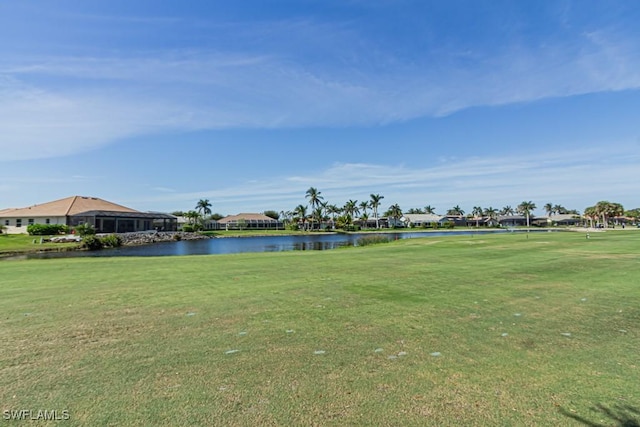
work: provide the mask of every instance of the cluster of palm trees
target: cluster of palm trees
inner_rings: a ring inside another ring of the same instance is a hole
[[[471,213],[470,218],[476,219],[476,227],[478,224],[480,219],[487,218],[492,219],[496,219],[498,215],[505,216],[513,215],[516,213],[520,214],[526,217],[527,225],[528,227],[530,224],[530,217],[532,212],[537,208],[536,204],[531,201],[523,201],[514,209],[509,205],[505,206],[500,211],[492,207],[484,208],[480,206],[474,206]],[[462,217],[466,213],[457,205],[447,211],[447,215],[452,216],[457,216]]]
[[[607,226],[609,218],[621,216],[625,214],[625,210],[621,204],[607,201],[599,201],[595,206],[587,207],[584,211],[584,215],[590,222],[590,226],[593,227],[594,222],[598,223],[601,219],[600,225]]]
[[[340,206],[326,202],[320,191],[314,187],[310,187],[306,192],[305,196],[308,200],[308,205],[302,204],[297,206],[291,211],[284,211],[280,212],[281,219],[287,224],[302,224],[302,228],[306,230],[311,229],[320,229],[323,223],[330,222],[332,228],[348,228],[353,226],[356,218],[365,223],[369,220],[369,209],[376,221],[376,228],[380,228],[378,210],[384,196],[377,194],[371,194],[369,200],[359,201],[350,199],[342,206]],[[399,216],[403,213],[400,211]]]
[[[182,214],[176,216],[183,216],[187,219],[190,226],[195,230],[201,229],[204,221],[212,214],[211,208],[212,206],[211,202],[207,199],[200,199],[197,203],[194,210],[190,210],[186,212],[174,212]]]
[[[305,194],[308,204],[300,204],[291,211],[284,211],[280,212],[281,219],[287,224],[301,224],[304,230],[322,229],[322,224],[329,222],[332,228],[348,228],[354,226],[354,221],[357,217],[362,225],[369,223],[369,209],[376,222],[375,228],[380,228],[379,217],[379,209],[384,196],[377,194],[371,194],[369,200],[359,201],[350,199],[342,207],[325,201],[320,190],[314,187],[310,187]],[[523,201],[514,209],[509,205],[499,210],[492,207],[484,208],[475,205],[469,218],[476,218],[477,225],[481,218],[488,218],[495,219],[499,215],[511,215],[518,213],[526,217],[528,227],[529,226],[531,213],[538,207],[531,201]],[[384,212],[384,216],[392,218],[397,222],[404,214],[399,204],[393,204]],[[435,214],[435,207],[428,205],[423,208],[412,208],[405,212],[408,214]],[[447,211],[447,216],[456,216],[462,218],[466,212],[457,205]],[[561,205],[551,205],[554,212],[567,211]]]

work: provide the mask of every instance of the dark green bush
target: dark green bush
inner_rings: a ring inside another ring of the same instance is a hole
[[[94,227],[90,224],[88,223],[84,223],[75,227],[75,233],[80,236],[84,236],[95,235],[96,231]]]
[[[443,223],[443,228],[448,229],[453,229],[455,227],[455,223],[451,221],[446,221],[448,222]]]
[[[122,241],[121,237],[115,234],[112,234],[105,236],[100,239],[103,247],[110,248],[120,247],[122,245]]]
[[[69,229],[66,225],[58,224],[31,224],[27,226],[27,231],[29,235],[51,235],[68,234]]]
[[[182,226],[182,231],[185,232],[193,232],[194,230],[194,226],[190,224],[186,224]]]
[[[87,249],[90,250],[97,250],[102,249],[103,245],[101,239],[94,235],[85,235],[82,240],[82,247]]]

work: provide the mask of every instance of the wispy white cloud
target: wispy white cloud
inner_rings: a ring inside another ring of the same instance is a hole
[[[196,192],[181,192],[137,199],[137,203],[150,206],[160,204],[191,205],[201,198],[209,198],[214,203],[214,210],[229,213],[228,208],[252,211],[270,209],[289,210],[300,204],[306,204],[305,193],[310,186],[318,188],[327,202],[340,206],[350,199],[367,200],[372,193],[383,194],[385,205],[399,203],[403,209],[432,205],[442,212],[457,204],[468,210],[477,205],[501,208],[505,205],[516,205],[524,200],[532,200],[540,207],[549,202],[580,210],[602,199],[617,200],[624,204],[637,203],[632,196],[637,189],[637,165],[640,161],[640,154],[630,149],[620,149],[615,153],[599,150],[533,155],[524,158],[502,157],[482,157],[463,159],[425,168],[412,168],[402,165],[391,166],[375,164],[342,163],[332,165],[324,170],[304,176],[286,177],[266,177],[258,183],[254,182]],[[611,169],[612,164],[616,165],[614,174]]]
[[[394,55],[343,22],[333,24],[304,21],[274,22],[252,29],[240,23],[231,26],[248,41],[255,33],[267,36],[267,40],[251,51],[239,46],[205,50],[198,48],[165,51],[127,52],[121,55],[97,56],[6,56],[0,59],[0,147],[4,160],[60,156],[91,149],[132,136],[162,132],[246,127],[261,128],[368,125],[408,120],[417,117],[447,115],[473,106],[493,106],[589,93],[640,88],[640,39],[628,36],[613,27],[598,28],[565,41],[536,46],[513,43],[488,51],[458,48],[439,51],[434,47],[409,59]],[[301,40],[312,43],[318,54],[326,55],[320,62],[301,55]]]

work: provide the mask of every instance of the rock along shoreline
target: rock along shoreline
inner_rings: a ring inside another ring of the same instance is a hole
[[[212,238],[212,237],[195,232],[179,232],[181,231],[171,232],[152,231],[150,232],[143,232],[121,233],[117,235],[121,238],[122,246],[131,246],[144,245],[165,242],[170,242],[184,240],[203,240]]]

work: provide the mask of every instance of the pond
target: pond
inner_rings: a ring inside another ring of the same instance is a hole
[[[457,235],[475,235],[487,233],[505,233],[509,232],[522,233],[526,231],[516,231],[504,229],[480,232],[467,230],[463,231],[362,233],[347,234],[329,233],[300,235],[259,236],[243,237],[231,237],[184,241],[167,242],[138,246],[127,246],[118,248],[95,251],[75,251],[30,253],[4,259],[39,259],[85,257],[157,256],[175,256],[242,253],[255,252],[276,252],[298,250],[328,250],[346,246],[357,246],[360,238],[373,235],[382,235],[392,240],[412,238],[427,238]],[[550,230],[531,230],[531,232],[545,232]]]

